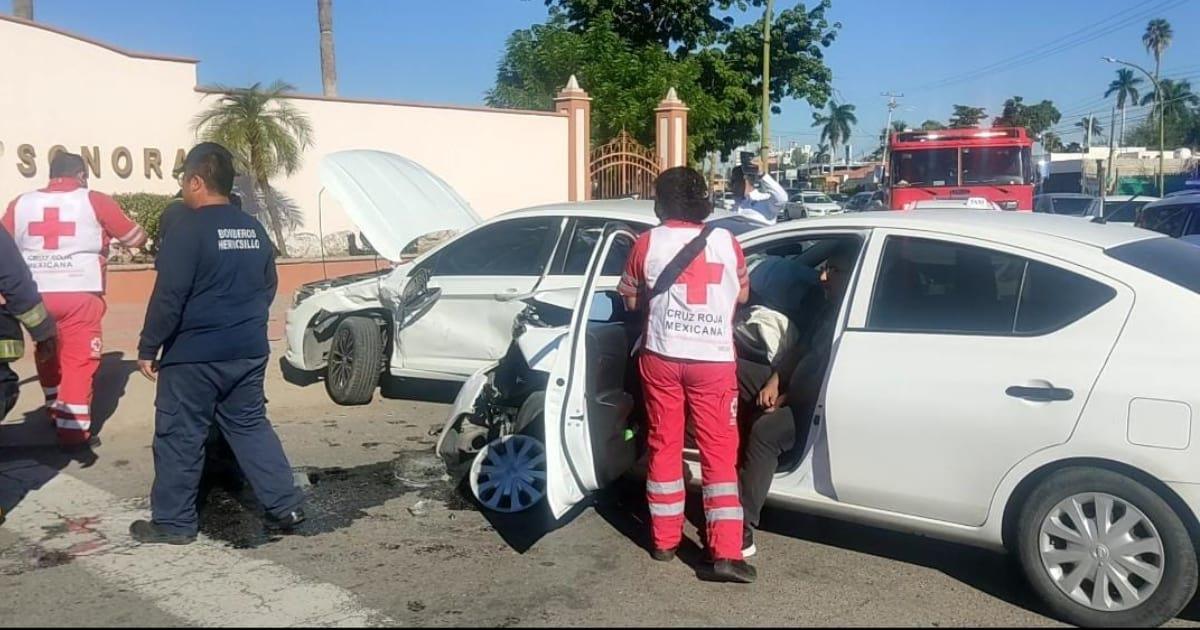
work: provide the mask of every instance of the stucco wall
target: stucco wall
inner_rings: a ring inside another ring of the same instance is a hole
[[[0,15],[0,203],[45,183],[50,149],[57,144],[77,153],[82,145],[99,151],[99,176],[93,175],[92,188],[105,192],[174,192],[177,188],[170,175],[178,150],[195,143],[190,120],[217,96],[196,89],[196,61],[143,55]],[[291,100],[312,119],[316,143],[306,154],[302,170],[273,184],[296,202],[306,218],[300,232],[328,234],[353,228],[343,212],[327,198],[318,223],[318,163],[323,154],[345,149],[360,148],[392,151],[421,163],[451,184],[484,218],[514,208],[567,200],[567,118],[559,114],[328,99],[299,96]],[[130,175],[121,178],[113,167],[114,151],[128,149],[132,162]],[[22,173],[21,145],[33,146],[37,174]],[[162,174],[146,171],[146,149],[159,151]]]

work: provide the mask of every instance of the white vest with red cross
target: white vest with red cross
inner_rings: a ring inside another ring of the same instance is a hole
[[[670,289],[651,299],[648,306],[648,321],[644,336],[643,348],[660,355],[677,359],[717,362],[731,362],[735,360],[732,332],[732,322],[740,289],[738,272],[739,262],[732,233],[718,228],[709,234],[705,250],[693,260]],[[665,267],[685,245],[699,234],[701,227],[661,226],[651,229],[645,263],[646,287],[652,288]]]
[[[101,262],[101,253],[104,247],[104,230],[90,201],[88,189],[82,187],[68,192],[37,191],[24,194],[16,201],[13,220],[15,230],[14,237],[35,280],[41,293],[74,292],[99,292],[103,290],[103,272]]]

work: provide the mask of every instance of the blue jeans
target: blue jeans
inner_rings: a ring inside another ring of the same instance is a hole
[[[266,415],[264,381],[268,357],[202,363],[163,365],[158,376],[155,435],[153,448],[156,474],[151,495],[153,522],[162,529],[183,534],[196,534],[198,527],[196,500],[205,459],[205,448],[211,426],[215,423],[231,448],[245,476],[267,513],[274,516],[284,516],[301,505],[303,495],[294,485],[291,469],[281,444]]]

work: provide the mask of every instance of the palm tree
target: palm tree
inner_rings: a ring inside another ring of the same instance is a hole
[[[1125,124],[1126,102],[1137,103],[1139,95],[1137,86],[1143,83],[1142,79],[1134,74],[1133,70],[1128,68],[1119,68],[1117,72],[1117,78],[1112,81],[1104,94],[1106,98],[1115,94],[1117,98],[1117,107],[1121,114],[1121,126],[1119,144],[1123,145],[1124,139]]]
[[[1083,131],[1088,141],[1089,145],[1098,138],[1103,140],[1104,136],[1102,126],[1097,118],[1093,116],[1084,116],[1075,126]],[[1090,126],[1090,135],[1088,134]]]
[[[1158,119],[1159,107],[1163,108],[1163,117],[1177,120],[1188,114],[1188,106],[1195,106],[1200,105],[1200,97],[1193,93],[1189,80],[1179,80],[1165,79],[1160,82],[1161,96],[1156,91],[1146,94],[1142,100],[1142,105],[1154,104],[1151,115],[1151,119]]]
[[[817,146],[813,159],[818,165],[825,161],[833,162],[829,144],[822,143]]]
[[[234,153],[240,171],[249,177],[258,196],[263,199],[277,246],[283,254],[287,255],[284,233],[286,218],[274,200],[278,197],[270,188],[270,179],[281,174],[293,175],[300,167],[304,150],[312,144],[313,131],[309,119],[287,100],[284,94],[294,90],[292,85],[277,80],[265,89],[260,82],[242,90],[217,86],[222,94],[217,102],[194,118],[193,126],[198,136],[222,144]]]
[[[857,119],[854,113],[855,106],[851,104],[839,104],[835,101],[830,101],[828,116],[813,112],[813,127],[821,127],[820,139],[822,143],[828,140],[835,155],[839,145],[849,140],[853,124],[857,124]]]
[[[1046,132],[1042,134],[1040,141],[1044,149],[1048,152],[1061,152],[1064,146],[1060,137],[1056,134],[1052,132]]]
[[[1153,54],[1155,61],[1155,78],[1158,80],[1162,55],[1171,44],[1173,39],[1173,33],[1171,25],[1166,19],[1152,19],[1148,24],[1142,38],[1143,43],[1147,51]]]
[[[337,77],[334,50],[332,15],[332,0],[317,0],[319,29],[319,41],[323,90],[324,96],[337,96]]]

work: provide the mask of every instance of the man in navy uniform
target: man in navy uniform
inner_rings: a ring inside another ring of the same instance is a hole
[[[9,367],[9,363],[20,359],[24,352],[23,326],[27,329],[36,346],[38,357],[53,357],[56,353],[56,323],[45,308],[36,285],[21,253],[10,234],[6,230],[0,229],[0,421],[16,405],[19,391],[17,374]]]
[[[304,520],[301,492],[294,486],[292,472],[279,440],[266,417],[264,381],[269,355],[267,332],[268,311],[277,289],[274,255],[267,233],[258,221],[229,203],[235,174],[231,154],[222,146],[205,142],[192,149],[186,157],[182,184],[184,202],[194,211],[181,216],[171,231],[186,238],[168,238],[156,259],[158,274],[139,344],[139,368],[148,379],[158,380],[154,453],[156,475],[151,494],[152,521],[135,521],[129,529],[134,539],[144,543],[187,544],[195,540],[198,528],[196,501],[210,425],[215,422],[227,440],[263,508],[268,529],[287,532]]]

